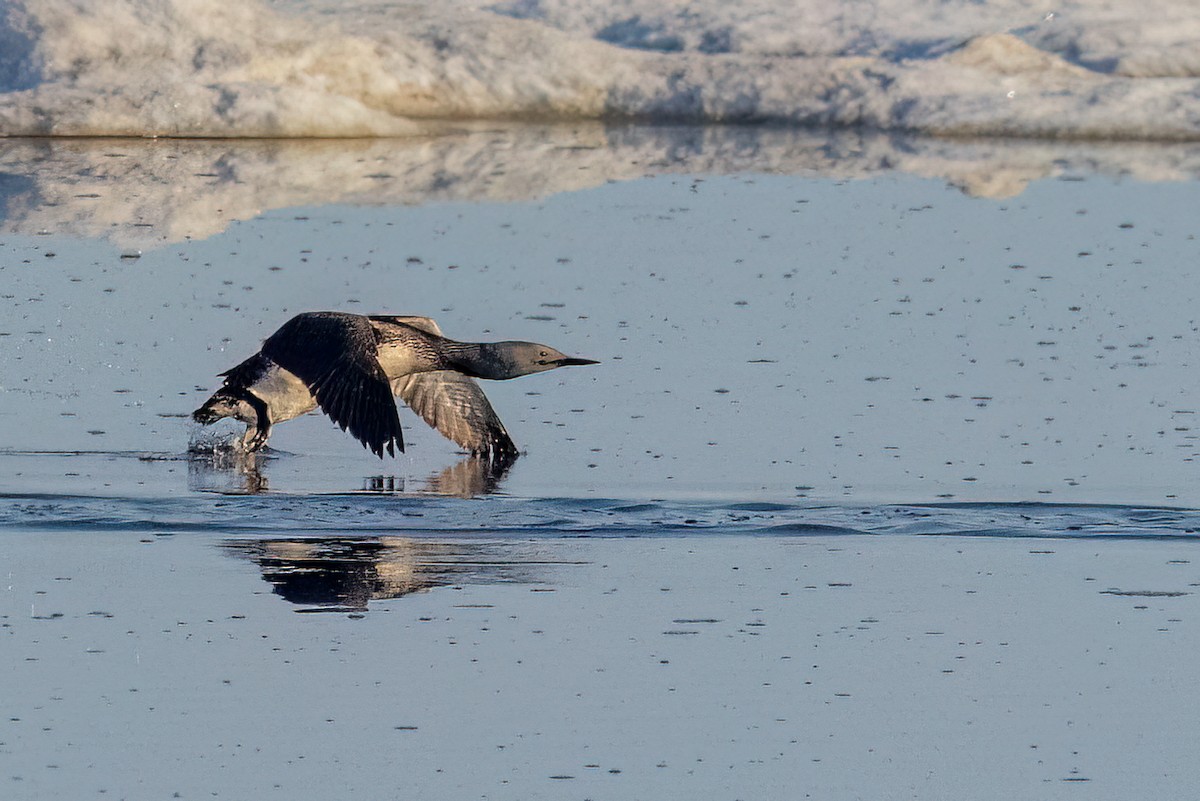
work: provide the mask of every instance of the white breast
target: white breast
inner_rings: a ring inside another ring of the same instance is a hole
[[[312,411],[317,405],[316,400],[303,382],[292,372],[272,364],[248,390],[267,404],[270,417],[273,424],[292,419]]]
[[[433,366],[427,355],[419,353],[416,349],[409,347],[385,347],[378,349],[378,360],[386,376],[392,381],[404,377],[413,373],[429,371]]]

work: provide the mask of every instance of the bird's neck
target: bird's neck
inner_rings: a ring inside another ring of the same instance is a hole
[[[474,378],[500,380],[511,377],[510,372],[491,343],[470,343],[450,341],[443,349],[447,369],[452,369]]]

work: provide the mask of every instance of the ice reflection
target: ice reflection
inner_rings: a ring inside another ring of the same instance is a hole
[[[427,541],[391,536],[374,538],[333,537],[314,539],[230,539],[223,544],[231,554],[254,561],[275,593],[288,602],[304,607],[297,612],[366,611],[369,602],[401,597],[439,587],[469,584],[545,584],[550,580],[553,567],[580,563],[546,558],[546,544]]]
[[[411,204],[463,201],[521,201],[659,174],[795,174],[836,179],[861,179],[896,173],[939,179],[976,196],[1008,197],[1020,194],[1031,181],[1065,175],[1124,175],[1143,181],[1181,181],[1200,177],[1200,145],[1139,142],[1065,142],[927,138],[856,131],[831,132],[736,126],[698,127],[609,126],[587,123],[555,126],[478,126],[439,136],[400,139],[287,141],[14,139],[0,142],[0,228],[7,232],[57,234],[108,239],[129,249],[215,236],[235,221],[252,219],[274,209],[342,203]]]

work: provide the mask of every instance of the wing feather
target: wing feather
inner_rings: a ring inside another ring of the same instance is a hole
[[[369,320],[398,324],[402,324],[440,337],[444,336],[436,322],[432,318],[420,316],[373,315],[368,318]]]
[[[394,456],[395,449],[404,450],[402,431],[389,383],[376,355],[377,337],[367,317],[333,312],[313,312],[295,316],[264,342],[261,353],[302,380],[313,394],[320,408],[343,430],[347,430],[367,448],[381,458],[385,449]]]
[[[396,394],[431,426],[460,446],[474,454],[510,461],[517,456],[518,451],[479,385],[473,379],[453,371],[437,371],[407,375],[393,381],[392,386]]]

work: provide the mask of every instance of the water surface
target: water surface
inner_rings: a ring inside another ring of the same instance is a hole
[[[1188,146],[953,141],[752,129],[581,128],[485,129],[442,140],[353,143],[6,142],[0,275],[0,633],[11,694],[0,701],[0,796],[17,799],[182,797],[669,798],[1074,798],[1185,797],[1195,785],[1196,512],[1195,354],[1197,158]],[[488,394],[524,455],[506,472],[480,465],[402,410],[408,452],[380,462],[318,414],[277,427],[268,453],[251,460],[212,455],[214,441],[239,436],[236,424],[201,430],[187,419],[229,369],[296,311],[325,309],[431,315],[455,338],[538,340],[603,363],[487,385]]]

